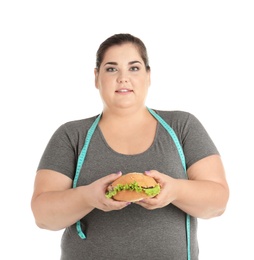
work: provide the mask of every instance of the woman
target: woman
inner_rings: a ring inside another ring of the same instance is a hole
[[[91,118],[69,122],[59,127],[50,140],[41,159],[35,180],[34,191],[31,204],[36,223],[41,228],[52,230],[65,229],[61,243],[61,260],[82,259],[168,259],[173,260],[198,259],[197,218],[211,218],[221,215],[225,210],[229,195],[229,191],[222,162],[218,150],[204,128],[194,115],[181,111],[158,111],[147,108],[145,103],[150,83],[150,70],[146,48],[141,40],[129,34],[116,34],[105,40],[100,46],[97,52],[96,67],[94,71],[96,87],[99,91],[103,104],[102,114]],[[156,179],[162,188],[158,196],[133,203],[120,202],[104,197],[108,185],[122,175],[129,172],[142,172]],[[175,134],[179,146],[169,133],[164,125],[169,125]],[[178,155],[181,148],[185,158]]]

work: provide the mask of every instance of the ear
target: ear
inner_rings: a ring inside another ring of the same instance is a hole
[[[150,88],[151,82],[151,69],[147,72],[148,74],[148,85]]]
[[[99,73],[97,68],[94,69],[95,81],[95,86],[98,90],[98,73]]]

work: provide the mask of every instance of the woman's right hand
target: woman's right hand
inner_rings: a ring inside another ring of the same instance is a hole
[[[101,178],[86,186],[86,190],[85,199],[88,204],[90,204],[91,207],[99,209],[106,212],[109,211],[116,210],[120,210],[124,208],[130,204],[131,203],[125,202],[116,201],[112,199],[106,198],[105,194],[107,190],[107,188],[111,183],[122,175],[122,174],[123,173],[119,172],[117,173],[113,173]]]
[[[73,224],[88,214],[95,208],[99,209],[103,211],[119,210],[127,206],[129,203],[115,201],[112,199],[108,199],[105,195],[108,185],[116,179],[121,176],[121,172],[110,174],[100,179],[99,179],[88,185],[83,186],[79,186],[76,188],[72,188],[72,184],[73,180],[61,173],[55,171],[43,169],[37,172],[31,204],[32,209],[36,223],[40,228],[52,230],[59,230],[67,227]]]

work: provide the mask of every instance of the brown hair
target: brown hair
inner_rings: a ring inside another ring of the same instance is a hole
[[[96,69],[99,71],[101,63],[107,50],[111,47],[115,45],[121,45],[125,43],[130,43],[134,44],[137,48],[144,63],[147,71],[150,71],[149,61],[146,47],[144,43],[138,38],[130,34],[119,33],[121,34],[116,34],[108,38],[103,42],[102,42],[97,51],[96,56]]]

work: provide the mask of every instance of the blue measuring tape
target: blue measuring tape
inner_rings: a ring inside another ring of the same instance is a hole
[[[84,145],[78,158],[75,175],[73,183],[73,188],[76,188],[81,169],[85,159],[87,153],[88,147],[90,143],[92,136],[98,124],[101,117],[101,114],[100,114],[93,123],[89,130],[88,131],[85,141]],[[82,239],[86,239],[86,235],[83,232],[81,226],[80,220],[76,223],[76,227],[78,234]]]
[[[81,169],[84,162],[91,139],[96,128],[100,120],[101,116],[101,113],[95,120],[92,125],[88,131],[85,141],[84,145],[78,158],[78,160],[74,179],[73,184],[73,188],[77,187],[77,184]],[[182,164],[186,174],[186,168],[185,157],[180,143],[173,129],[156,113],[151,109],[147,108],[151,115],[155,117],[167,131],[173,140],[177,148]],[[187,260],[191,260],[190,235],[190,215],[186,213],[186,226],[187,248]],[[82,230],[80,221],[79,220],[76,224],[76,228],[79,235],[81,239],[86,239],[86,235],[84,234]]]
[[[153,109],[148,108],[149,112],[158,120],[171,136],[176,146],[182,163],[184,170],[187,176],[186,170],[186,166],[184,153],[182,149],[182,147],[173,129],[156,113],[152,110]],[[186,228],[187,246],[187,260],[191,260],[191,254],[190,239],[191,241],[190,234],[190,215],[188,214],[186,214]]]

